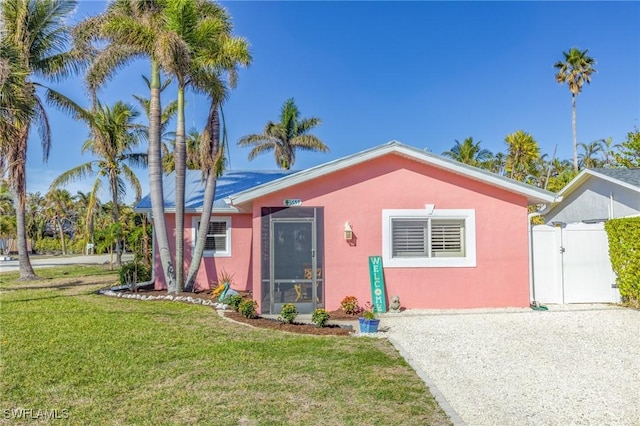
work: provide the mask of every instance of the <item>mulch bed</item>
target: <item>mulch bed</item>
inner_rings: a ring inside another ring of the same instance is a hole
[[[327,335],[346,336],[358,330],[345,328],[335,325],[331,325],[324,327],[318,327],[312,324],[299,323],[295,322],[290,324],[279,321],[259,317],[254,319],[249,319],[245,317],[237,312],[230,310],[224,311],[224,316],[235,321],[244,323],[255,327],[271,329],[295,333],[314,335]]]
[[[258,328],[264,328],[303,334],[316,335],[336,335],[345,336],[358,331],[356,325],[354,329],[345,328],[332,324],[326,327],[321,328],[311,324],[300,323],[296,322],[289,324],[279,321],[260,317],[253,319],[249,319],[238,313],[232,310],[225,310],[224,316],[235,321],[248,324]],[[175,296],[181,296],[205,299],[208,300],[216,300],[209,291],[204,291],[199,293],[185,292],[175,294]],[[357,320],[358,316],[350,315],[341,310],[330,311],[330,320]],[[157,290],[140,288],[137,293],[150,296],[163,296],[167,295],[166,290]]]

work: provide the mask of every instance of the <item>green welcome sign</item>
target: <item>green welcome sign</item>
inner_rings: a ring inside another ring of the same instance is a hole
[[[383,271],[382,258],[381,256],[369,256],[369,267],[371,286],[373,308],[375,313],[383,313],[387,311]]]

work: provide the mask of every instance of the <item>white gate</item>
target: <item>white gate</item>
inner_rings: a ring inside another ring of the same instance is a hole
[[[583,222],[559,226],[538,225],[532,228],[534,298],[541,303],[619,303],[620,295],[615,285],[615,275],[612,271],[608,253],[608,243],[604,223],[587,224]]]

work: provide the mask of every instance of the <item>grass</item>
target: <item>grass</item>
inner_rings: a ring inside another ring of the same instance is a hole
[[[280,425],[287,424],[357,425],[404,425],[451,424],[421,380],[387,341],[367,338],[306,336],[252,328],[223,321],[211,308],[174,302],[148,302],[99,296],[94,292],[101,285],[90,283],[106,279],[116,280],[115,275],[89,276],[66,266],[67,276],[56,279],[54,269],[38,270],[40,276],[51,275],[41,282],[17,283],[6,278],[8,274],[0,274],[0,404],[0,411],[20,408],[29,410],[55,410],[66,414],[73,424],[154,424]],[[72,280],[74,285],[59,284],[58,279]]]

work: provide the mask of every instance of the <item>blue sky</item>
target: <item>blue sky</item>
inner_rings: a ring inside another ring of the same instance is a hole
[[[222,2],[233,18],[235,33],[250,40],[253,64],[240,72],[239,83],[224,107],[230,145],[230,169],[275,169],[274,155],[268,154],[247,162],[248,149],[235,146],[240,136],[261,132],[267,120],[276,120],[284,100],[294,96],[303,116],[320,117],[324,123],[313,132],[332,150],[329,154],[299,153],[293,169],[301,169],[346,156],[394,139],[439,154],[470,136],[492,152],[505,151],[504,136],[520,129],[533,135],[544,153],[552,154],[556,145],[558,158],[572,158],[571,97],[568,88],[555,82],[553,64],[572,46],[587,50],[597,60],[597,72],[577,100],[577,126],[579,143],[610,137],[619,144],[640,121],[640,2],[243,2]],[[54,142],[48,163],[43,166],[39,140],[31,140],[28,156],[28,192],[46,192],[53,177],[92,158],[79,152],[88,134],[87,127],[49,108]],[[126,68],[99,93],[102,101],[110,104],[118,100],[134,102],[132,95],[149,96],[141,75],[148,75],[148,63],[139,61]],[[209,108],[206,100],[197,96],[187,95],[186,126],[202,129]],[[80,104],[88,105],[81,77],[54,86]],[[107,4],[100,1],[80,1],[74,20],[101,12]],[[69,191],[89,191],[92,179],[68,186]],[[144,193],[148,192],[147,170],[138,170]],[[174,93],[166,94],[164,104],[175,97]],[[125,200],[131,203],[134,194],[130,191]]]

